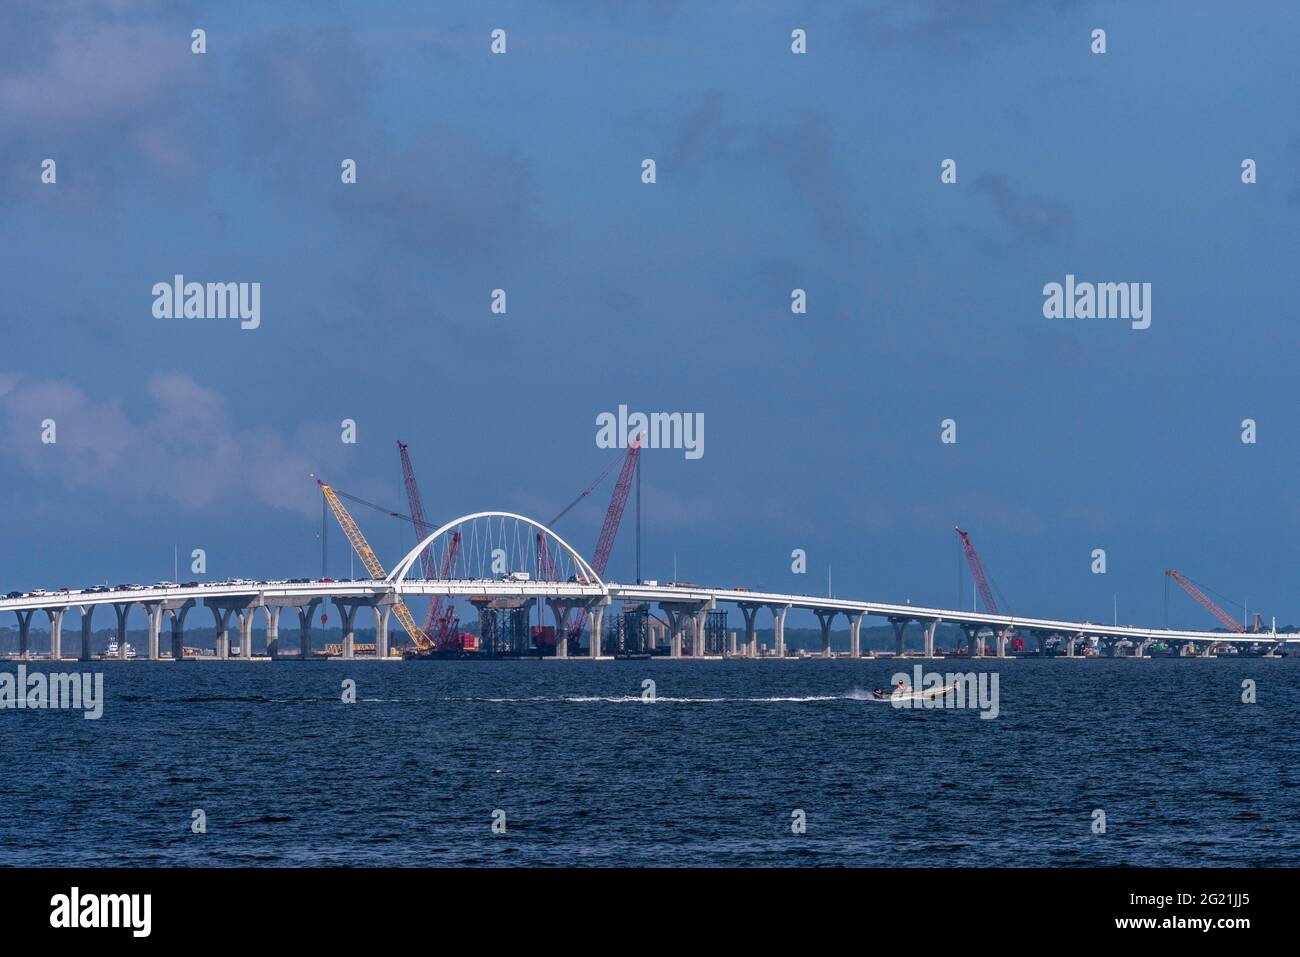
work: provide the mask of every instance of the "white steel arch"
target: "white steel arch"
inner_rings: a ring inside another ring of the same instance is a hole
[[[404,582],[410,569],[419,558],[421,552],[445,533],[465,523],[482,518],[499,518],[517,520],[525,523],[552,539],[567,552],[590,582],[598,585],[603,592],[608,592],[606,585],[581,555],[558,535],[542,524],[526,516],[502,511],[485,511],[466,515],[444,524],[420,542],[390,571],[386,581],[397,586]]]

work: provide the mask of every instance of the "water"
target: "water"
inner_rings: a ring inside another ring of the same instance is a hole
[[[1294,719],[1300,707],[1300,660],[1222,660],[934,662],[934,670],[997,670],[1001,716],[981,721],[976,711],[903,711],[862,698],[897,670],[888,661],[266,663],[94,664],[105,672],[106,711],[98,722],[75,712],[0,711],[0,863],[58,865],[1234,865],[1300,865],[1300,765]],[[342,679],[357,680],[358,704],[340,703]],[[1240,702],[1245,678],[1257,682],[1258,704]],[[207,834],[191,834],[192,810],[206,812]],[[494,809],[506,811],[506,835],[490,832]],[[640,701],[645,678],[657,682],[657,703]],[[791,833],[793,810],[807,813],[807,833]],[[1092,834],[1093,809],[1105,811],[1107,834]]]

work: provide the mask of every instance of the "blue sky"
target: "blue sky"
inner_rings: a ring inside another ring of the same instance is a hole
[[[318,574],[320,505],[310,471],[371,500],[404,505],[394,441],[409,441],[430,515],[440,518],[493,507],[549,518],[610,461],[595,443],[596,415],[618,408],[704,413],[706,455],[645,452],[645,574],[712,583],[823,593],[830,564],[837,595],[951,605],[959,593],[954,524],[968,529],[1015,612],[1107,620],[1117,593],[1122,621],[1161,624],[1167,566],[1287,621],[1298,621],[1294,273],[1300,201],[1296,7],[1282,3],[643,3],[11,3],[0,9],[0,492],[0,589],[170,578],[173,545],[207,550],[210,577]],[[262,327],[154,319],[150,287],[178,273],[199,281],[260,281]],[[1065,278],[1152,283],[1152,325],[1044,319],[1042,286]],[[381,557],[391,564],[413,541],[399,522],[357,512]],[[609,484],[556,530],[591,551]],[[1208,616],[1183,595],[1171,599],[1170,624],[1210,626]],[[622,536],[609,577],[631,577],[631,537]],[[808,315],[789,313],[794,287],[808,290]],[[508,54],[490,55],[489,32],[507,30]],[[490,314],[489,292],[507,290],[508,315]],[[940,161],[957,159],[958,184],[940,184]],[[790,53],[792,28],[808,30],[808,54]],[[358,161],[358,183],[340,184],[341,159]],[[58,184],[39,182],[44,157],[57,159]],[[939,443],[942,419],[958,421],[957,444]],[[339,442],[341,419],[357,421],[357,445]],[[793,548],[807,550],[808,575],[790,573]],[[1092,549],[1107,549],[1107,575],[1090,573]],[[189,53],[193,28],[207,30],[207,54]],[[332,571],[346,567],[343,539],[333,534]],[[1241,184],[1240,162],[1257,161],[1259,183]],[[42,419],[58,422],[58,443],[40,443]],[[1108,31],[1104,56],[1088,49],[1095,27]],[[658,183],[639,181],[645,157],[657,160]],[[1258,443],[1240,442],[1245,417],[1258,421]]]

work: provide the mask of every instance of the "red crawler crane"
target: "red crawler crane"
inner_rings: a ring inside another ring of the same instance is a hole
[[[425,519],[421,498],[406,444],[397,441],[402,471],[413,523],[419,540],[426,538],[433,529]],[[424,623],[423,632],[434,639],[439,650],[444,650],[453,630],[454,606],[448,604],[444,612],[444,596],[436,596],[432,601]],[[435,576],[432,546],[423,550],[420,556],[425,579],[445,579],[452,569],[460,544],[460,532],[454,532]]]
[[[623,459],[622,467],[615,485],[590,565],[597,576],[604,576],[629,495],[641,449],[641,436],[636,436]],[[538,576],[540,580],[550,580],[555,577],[556,569],[543,534],[536,535]],[[579,609],[573,621],[569,623],[565,634],[573,641],[580,636],[587,619],[587,609]],[[590,491],[590,487],[581,493],[578,499],[556,517],[561,517]],[[609,472],[607,468],[601,477]]]
[[[1225,612],[1197,587],[1176,570],[1167,568],[1165,574],[1177,583],[1192,597],[1200,604],[1208,610],[1233,632],[1238,633],[1243,633],[1246,629]]]
[[[996,615],[1001,613],[995,601],[981,562],[977,553],[966,532],[958,527],[955,530],[961,541],[966,558],[984,604],[987,613]]]
[[[967,533],[957,526],[955,530],[960,539],[969,566],[985,607],[986,613],[996,615],[1002,614],[995,600],[981,561]],[[1012,643],[1013,650],[1020,650],[1023,646],[1023,641],[1017,636]]]
[[[641,438],[639,434],[631,443],[618,478],[616,482],[597,543],[591,567],[598,577],[604,576],[629,495],[641,448]],[[568,631],[569,637],[574,640],[580,635],[587,618],[587,609],[579,609]],[[594,634],[591,639],[595,643],[600,642],[600,637]]]

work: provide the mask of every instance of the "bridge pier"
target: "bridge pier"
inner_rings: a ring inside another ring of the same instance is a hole
[[[768,606],[774,615],[775,655],[780,658],[786,657],[786,648],[784,638],[784,626],[786,615],[792,606],[788,604],[780,605],[774,604]]]
[[[61,633],[63,617],[68,610],[67,606],[62,608],[47,608],[46,612],[50,620],[50,661],[61,661]]]
[[[340,596],[333,596],[331,600],[339,611],[341,622],[341,658],[346,659],[353,659],[355,652],[354,620],[356,611],[361,604],[358,600]]]
[[[25,659],[29,657],[29,637],[30,621],[36,610],[36,608],[21,610],[16,610],[19,626],[19,656]]]
[[[551,611],[553,618],[556,637],[555,658],[568,658],[568,637],[567,632],[568,622],[573,606],[572,602],[556,599],[548,599],[547,604]]]
[[[706,656],[707,650],[706,644],[707,624],[707,607],[701,609],[692,615],[693,651],[693,657],[698,659]]]
[[[175,661],[182,661],[184,657],[183,632],[185,619],[189,610],[196,605],[194,598],[190,598],[183,601],[164,602],[163,606],[171,617],[171,634],[172,656]]]
[[[229,656],[229,645],[228,628],[229,618],[234,609],[233,605],[220,606],[209,603],[209,599],[205,599],[205,606],[210,608],[214,617],[216,656],[219,660],[227,660]]]
[[[112,603],[117,622],[116,629],[118,650],[117,657],[121,660],[127,659],[127,621],[132,602]]]
[[[247,608],[237,610],[240,632],[240,657],[244,660],[251,660],[253,653],[253,641],[252,636],[256,613],[256,606],[251,606]]]
[[[1001,658],[1006,658],[1010,632],[1009,628],[996,629],[996,657]]]
[[[756,617],[761,605],[748,602],[738,602],[737,606],[744,618],[746,654],[751,657],[756,656]]]
[[[936,657],[935,652],[935,635],[940,621],[938,618],[922,622],[923,632],[923,657],[927,659],[932,659]]]
[[[983,642],[978,636],[979,631],[985,626],[981,625],[974,625],[963,622],[960,626],[965,636],[969,657],[975,658],[982,657],[982,648]]]
[[[714,605],[713,598],[708,600],[666,601],[659,602],[659,607],[668,621],[670,648],[670,658],[681,658],[683,653],[683,642],[682,637],[688,626],[691,630],[692,642],[692,657],[697,658],[703,656],[705,628],[707,613]]]
[[[262,607],[266,618],[266,650],[267,656],[274,660],[279,657],[278,640],[278,627],[283,606],[268,603]]]
[[[660,603],[660,609],[667,618],[668,630],[669,657],[675,659],[682,657],[682,643],[681,634],[688,612],[677,607],[675,603],[664,604]]]
[[[904,637],[907,626],[912,619],[904,617],[891,617],[888,619],[893,629],[895,636],[895,657],[904,657]]]
[[[856,659],[861,657],[860,636],[860,625],[865,612],[844,612],[848,619],[850,628],[850,657]]]
[[[318,596],[307,603],[289,607],[296,607],[299,616],[300,626],[300,660],[308,660],[312,655],[311,644],[311,620],[322,599]]]
[[[604,602],[598,602],[589,606],[588,619],[590,631],[589,646],[589,657],[593,660],[599,658],[602,650],[603,632],[603,619],[605,608]]]
[[[376,659],[385,659],[389,657],[389,625],[394,602],[387,604],[376,604],[373,608],[376,621]]]
[[[96,605],[79,606],[81,617],[81,648],[80,661],[90,661],[92,657],[91,638],[91,623]]]
[[[161,622],[164,610],[162,601],[145,601],[140,603],[146,613],[148,625],[148,645],[147,654],[148,660],[157,661],[160,655],[159,642],[161,627]]]
[[[821,656],[825,658],[831,657],[830,636],[830,630],[838,610],[832,609],[814,609],[814,613],[818,620],[820,629],[821,649]]]

